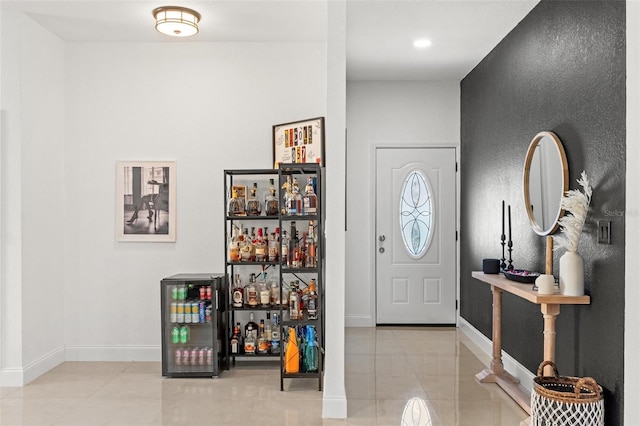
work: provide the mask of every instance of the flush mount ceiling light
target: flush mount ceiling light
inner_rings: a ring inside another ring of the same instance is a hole
[[[185,37],[194,35],[198,33],[198,23],[200,22],[201,16],[198,12],[184,7],[174,6],[164,6],[153,9],[152,13],[156,21],[156,30],[161,33],[166,35],[178,37]]]
[[[419,39],[414,41],[413,46],[416,48],[425,48],[431,46],[432,42],[430,40],[426,39]]]

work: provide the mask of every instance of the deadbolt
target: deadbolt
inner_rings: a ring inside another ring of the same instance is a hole
[[[385,240],[385,236],[384,235],[380,235],[379,237],[379,241],[382,242],[386,241]]]

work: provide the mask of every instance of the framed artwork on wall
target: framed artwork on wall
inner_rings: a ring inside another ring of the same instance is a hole
[[[116,241],[176,242],[176,167],[174,161],[118,161],[116,175],[117,195],[116,206]]]
[[[278,165],[282,163],[317,163],[324,166],[325,152],[325,143],[324,116],[310,119],[288,123],[278,124],[273,126],[273,158],[274,168],[278,168]]]

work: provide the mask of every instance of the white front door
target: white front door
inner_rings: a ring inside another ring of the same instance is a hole
[[[376,306],[377,324],[455,324],[456,320],[456,164],[454,148],[377,148],[376,153]]]

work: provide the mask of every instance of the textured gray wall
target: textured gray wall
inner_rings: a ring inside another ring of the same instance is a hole
[[[544,239],[531,230],[524,207],[522,192],[522,169],[529,142],[540,130],[554,131],[563,142],[569,163],[571,189],[579,188],[576,180],[585,169],[594,186],[594,196],[579,250],[585,261],[585,290],[592,298],[589,306],[562,306],[557,325],[556,361],[561,375],[593,376],[605,389],[606,425],[622,424],[623,394],[624,297],[625,125],[625,7],[624,1],[543,1],[461,82],[461,316],[491,339],[491,294],[488,286],[471,278],[471,271],[481,269],[482,258],[501,257],[500,234],[501,199],[512,206],[512,212],[515,268],[544,271]],[[503,297],[503,349],[534,373],[543,357],[543,323],[539,307],[508,294]],[[596,244],[595,229],[597,219],[612,220],[612,245]],[[558,259],[562,252],[554,252],[554,274],[558,276]]]

